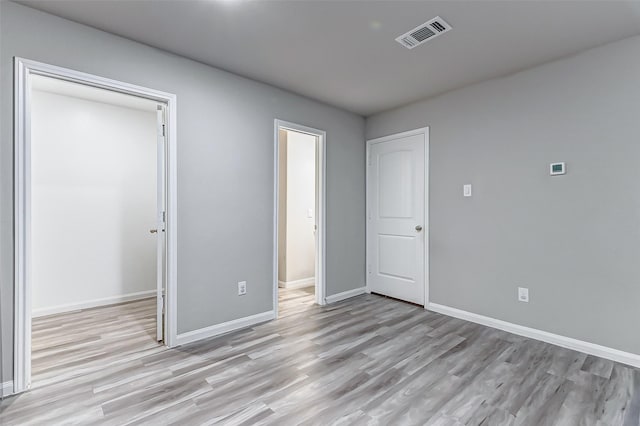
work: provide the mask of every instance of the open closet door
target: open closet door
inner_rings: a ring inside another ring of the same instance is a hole
[[[157,114],[157,202],[157,226],[156,230],[157,240],[157,318],[156,322],[157,328],[157,341],[164,341],[165,297],[165,280],[166,276],[165,271],[166,256],[165,251],[165,226],[166,220],[165,197],[165,169],[164,165],[165,153],[165,146],[166,124],[165,126],[166,109],[164,105],[158,105]]]

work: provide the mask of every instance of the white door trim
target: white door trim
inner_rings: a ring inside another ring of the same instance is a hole
[[[167,221],[166,225],[167,251],[167,267],[166,345],[171,347],[176,345],[177,317],[177,162],[176,156],[177,126],[176,110],[177,104],[176,95],[60,67],[21,58],[15,56],[14,61],[14,117],[14,189],[15,193],[14,206],[14,295],[14,394],[29,390],[31,379],[31,325],[30,243],[31,221],[30,202],[31,186],[30,137],[30,109],[31,75],[41,75],[124,93],[157,101],[166,104],[168,117],[167,149],[165,166],[167,174]]]
[[[278,218],[279,212],[279,130],[284,129],[309,134],[317,137],[316,155],[317,175],[317,186],[316,191],[317,203],[316,221],[317,231],[316,246],[315,273],[316,279],[315,292],[316,304],[321,305],[326,305],[326,281],[325,276],[326,234],[325,230],[326,220],[326,132],[321,130],[281,120],[275,118],[274,123],[274,214],[273,221],[274,225],[273,240],[274,247],[273,268],[273,301],[275,318],[278,319],[278,230],[279,222]]]
[[[157,105],[156,116],[157,135],[156,182],[162,182],[162,185],[158,184],[156,188],[156,255],[156,269],[157,273],[156,282],[156,338],[158,342],[164,341],[165,331],[167,328],[167,317],[164,313],[164,306],[166,302],[165,294],[166,280],[166,228],[165,224],[166,220],[166,166],[165,168],[166,154],[166,104]]]
[[[366,148],[366,240],[366,271],[365,275],[366,281],[366,292],[371,293],[369,276],[371,272],[371,255],[369,246],[370,216],[371,207],[370,203],[371,199],[370,193],[370,176],[371,154],[372,146],[376,144],[417,135],[424,135],[425,144],[424,155],[425,190],[424,201],[424,222],[425,226],[424,253],[424,296],[425,310],[429,303],[429,241],[430,237],[429,214],[429,127],[426,127],[417,129],[368,140]]]

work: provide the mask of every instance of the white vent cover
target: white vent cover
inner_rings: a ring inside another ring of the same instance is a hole
[[[397,41],[408,49],[412,49],[446,32],[453,28],[448,23],[438,16],[415,28],[395,39]]]

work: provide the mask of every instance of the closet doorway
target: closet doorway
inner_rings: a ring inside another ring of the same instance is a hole
[[[16,58],[16,286],[14,372],[14,393],[25,391],[40,380],[47,382],[73,374],[74,369],[106,368],[120,356],[143,348],[170,345],[175,335],[175,310],[170,302],[175,298],[175,171],[173,147],[175,119],[175,96],[36,62]]]

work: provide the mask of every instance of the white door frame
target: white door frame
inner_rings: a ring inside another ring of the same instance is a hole
[[[371,294],[370,281],[369,277],[372,270],[372,255],[370,247],[370,239],[369,235],[370,229],[370,214],[371,210],[370,181],[371,151],[373,145],[378,143],[389,142],[398,139],[418,135],[424,135],[425,144],[424,155],[425,190],[424,199],[424,222],[425,226],[424,251],[424,304],[425,310],[429,303],[429,241],[430,235],[429,212],[429,127],[425,127],[417,129],[390,135],[374,139],[367,140],[366,153],[366,211],[366,262],[367,266],[366,273],[366,292]]]
[[[176,156],[177,126],[176,113],[177,99],[176,95],[60,67],[21,58],[15,57],[14,98],[14,245],[14,394],[28,390],[31,385],[31,260],[30,246],[31,236],[31,159],[30,155],[31,139],[30,121],[31,95],[31,75],[46,76],[154,100],[166,105],[168,117],[168,129],[166,141],[166,184],[167,204],[166,241],[167,255],[166,268],[167,286],[165,324],[166,346],[173,347],[176,341],[177,321],[177,168]]]
[[[316,218],[317,234],[315,252],[315,300],[318,305],[326,305],[326,281],[325,277],[326,237],[325,227],[326,223],[326,163],[325,159],[326,153],[326,132],[321,130],[281,120],[275,118],[274,125],[274,226],[273,290],[273,301],[275,318],[278,319],[278,258],[279,196],[279,130],[290,130],[311,135],[317,137],[316,154]]]

